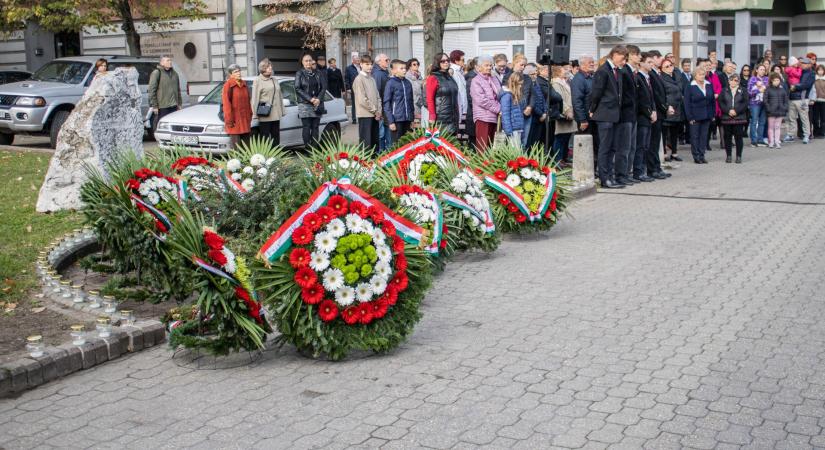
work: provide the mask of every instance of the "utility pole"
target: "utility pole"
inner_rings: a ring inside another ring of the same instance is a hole
[[[252,9],[252,0],[246,0],[245,4],[246,22],[246,48],[248,64],[247,75],[250,76],[257,73],[256,68],[256,49],[254,43],[254,29]]]
[[[235,63],[234,35],[233,14],[233,6],[232,4],[233,0],[226,0],[225,34],[225,50],[226,68]],[[226,78],[226,74],[224,73],[224,79]]]

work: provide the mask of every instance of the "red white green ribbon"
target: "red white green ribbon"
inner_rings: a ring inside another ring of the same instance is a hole
[[[182,203],[190,197],[197,201],[202,201],[201,197],[197,193],[196,191],[190,189],[187,181],[183,179],[179,179],[177,183],[177,191],[178,201]]]
[[[531,215],[531,221],[532,220],[540,220],[543,216],[550,204],[552,199],[553,194],[555,190],[556,184],[556,174],[554,171],[547,175],[547,180],[545,184],[545,196],[540,204],[538,214]],[[535,216],[535,219],[532,217]]]
[[[222,168],[220,171],[220,175],[226,183],[230,186],[241,196],[247,193],[247,190],[242,187],[242,185],[235,180],[230,176],[227,175],[225,171]]]
[[[539,206],[538,212],[532,213],[521,195],[506,183],[491,176],[485,176],[485,183],[496,191],[504,195],[532,222],[542,220],[544,212],[546,211],[550,204],[555,187],[556,181],[556,177],[555,172],[551,172],[547,177],[545,184],[545,194]]]
[[[458,209],[466,211],[474,216],[485,224],[485,233],[491,233],[495,231],[495,225],[492,217],[490,213],[490,208],[483,213],[470,205],[466,201],[455,195],[445,191],[441,193],[441,198],[445,203]]]
[[[232,276],[226,272],[208,263],[204,260],[198,257],[193,255],[192,258],[192,262],[197,266],[207,271],[208,272],[225,279],[234,285],[240,285],[239,281]]]
[[[325,182],[315,190],[306,203],[302,206],[273,233],[259,251],[259,256],[270,262],[274,262],[292,246],[292,233],[302,224],[304,216],[325,205],[333,194],[339,194],[347,198],[351,201],[356,201],[365,205],[374,207],[383,213],[384,219],[389,221],[394,225],[397,235],[409,243],[415,245],[420,245],[423,232],[421,227],[398,215],[367,193],[352,184],[348,178]]]
[[[468,160],[459,149],[440,137],[440,130],[434,129],[429,129],[425,131],[424,136],[380,157],[376,163],[383,167],[397,164],[405,157],[406,153],[429,143],[433,143],[437,147],[443,148],[462,164],[469,165]]]
[[[432,193],[431,193],[436,213],[436,219],[433,230],[433,238],[431,244],[424,249],[431,254],[438,254],[440,249],[440,244],[442,239],[443,223],[443,212],[440,204],[438,200],[438,196]]]
[[[144,208],[157,220],[161,222],[166,228],[166,229],[171,231],[172,227],[172,223],[163,212],[144,201],[138,196],[134,194],[129,195],[135,203],[142,206]]]

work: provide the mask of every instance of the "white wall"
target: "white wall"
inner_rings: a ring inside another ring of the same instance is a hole
[[[672,52],[674,16],[673,14],[665,14],[667,21],[663,24],[650,25],[642,23],[642,15],[624,15],[625,34],[619,38],[599,38],[597,57],[607,55],[612,47],[618,44],[626,45],[631,44],[639,46],[643,51],[658,50],[663,54]],[[699,39],[694,39],[694,21],[699,26],[700,14],[696,13],[680,13],[679,19],[680,23],[679,31],[680,41],[680,58],[693,58],[697,56],[706,56],[706,47],[700,47],[694,55],[694,42],[706,42],[708,33],[698,34]]]
[[[813,52],[817,54],[820,60],[825,59],[820,55],[825,55],[825,13],[818,13],[814,14],[805,14],[796,16],[792,19],[791,26],[791,53],[796,56],[801,56],[809,52]]]
[[[17,31],[12,33],[4,39],[0,40],[0,70],[27,70],[26,61],[26,45],[23,31]]]

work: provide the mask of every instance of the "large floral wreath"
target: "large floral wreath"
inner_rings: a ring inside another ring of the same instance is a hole
[[[368,181],[372,178],[375,168],[370,155],[361,145],[343,145],[339,143],[324,142],[310,151],[308,155],[299,157],[305,159],[304,165],[310,168],[311,173],[321,181],[331,179],[349,178],[355,182]]]
[[[220,178],[220,173],[216,165],[207,159],[202,157],[194,156],[184,156],[176,160],[171,164],[171,168],[177,173],[180,178],[178,185],[179,192],[182,199],[188,199],[190,196],[196,200],[200,200],[199,193],[206,190],[216,191],[222,189],[222,184]]]
[[[454,241],[458,249],[478,249],[489,252],[495,250],[500,242],[500,238],[496,232],[493,209],[487,197],[487,190],[479,170],[474,170],[451,161],[443,168],[445,176],[440,179],[440,196],[446,223],[454,223],[458,231]]]
[[[133,202],[138,210],[149,214],[153,217],[156,230],[161,233],[167,233],[172,226],[167,213],[170,203],[177,200],[178,193],[177,180],[161,173],[144,167],[135,171],[132,178],[126,181],[126,187],[130,190]]]
[[[422,186],[435,186],[448,162],[455,162],[465,165],[469,164],[469,160],[460,150],[457,144],[451,137],[443,136],[438,129],[422,129],[408,134],[398,142],[397,148],[380,157],[377,162],[380,167],[395,167],[400,177],[407,183]]]

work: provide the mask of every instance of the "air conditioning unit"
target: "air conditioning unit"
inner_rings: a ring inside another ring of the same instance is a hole
[[[595,16],[593,20],[593,26],[595,37],[618,37],[623,36],[625,31],[624,26],[624,17],[620,14],[612,14],[608,15]]]

